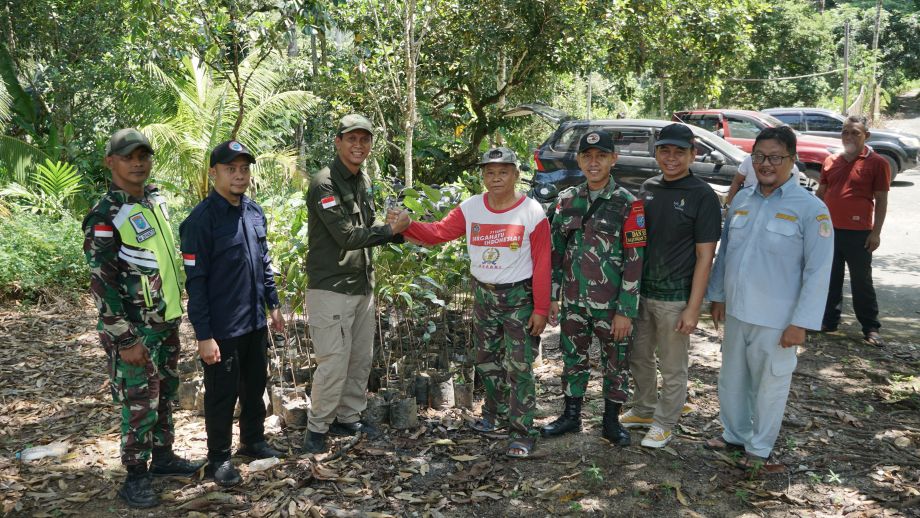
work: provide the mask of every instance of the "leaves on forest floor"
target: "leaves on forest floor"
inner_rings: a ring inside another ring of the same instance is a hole
[[[704,516],[750,510],[823,510],[830,503],[836,513],[854,515],[909,505],[920,498],[920,417],[904,408],[853,399],[848,392],[858,389],[874,398],[873,387],[854,387],[850,379],[814,375],[815,370],[835,360],[836,350],[826,346],[810,368],[807,354],[800,359],[799,383],[795,385],[776,455],[788,466],[788,474],[781,477],[765,471],[757,476],[737,467],[737,458],[722,452],[703,451],[698,443],[719,431],[714,375],[705,358],[695,368],[694,411],[681,419],[676,440],[660,451],[637,446],[619,449],[600,439],[597,408],[586,407],[585,430],[580,434],[539,441],[540,458],[531,463],[505,459],[506,434],[476,434],[464,426],[476,417],[470,410],[422,410],[418,427],[403,431],[387,430],[384,439],[371,441],[363,437],[334,439],[331,451],[321,455],[297,455],[304,428],[269,426],[275,444],[291,450],[293,455],[258,472],[241,463],[244,485],[226,490],[208,479],[166,479],[155,482],[163,497],[162,514],[195,517],[212,515],[281,516],[353,516],[384,517],[410,514],[437,517],[449,512],[482,516],[563,514],[624,506],[653,513],[662,506],[679,507],[681,516]],[[119,424],[103,368],[104,358],[87,315],[57,308],[26,313],[0,312],[0,328],[10,336],[0,356],[0,513],[40,516],[94,515],[119,516],[124,508],[115,492],[124,474],[118,463]],[[176,412],[178,451],[189,458],[201,458],[206,449],[203,419],[189,411]],[[25,447],[67,440],[71,451],[60,457],[20,464],[12,456]],[[541,416],[553,416],[560,402],[549,391],[540,395]],[[559,357],[545,356],[540,378],[555,379],[559,373]],[[897,362],[881,357],[865,364],[875,371],[884,371]],[[588,400],[596,400],[601,387],[598,376],[592,376]],[[192,365],[192,351],[185,350],[182,359]]]

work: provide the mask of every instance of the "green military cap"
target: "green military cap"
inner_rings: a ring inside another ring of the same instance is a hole
[[[372,123],[365,116],[358,114],[350,114],[343,117],[340,121],[337,133],[340,135],[357,130],[364,130],[373,135],[374,132]]]
[[[518,160],[515,153],[510,149],[506,147],[496,147],[484,153],[478,165],[483,166],[490,163],[506,163],[513,164],[516,168],[518,165]]]
[[[106,157],[115,154],[122,156],[127,156],[139,147],[144,147],[152,154],[154,151],[149,141],[142,133],[135,129],[131,128],[117,130],[111,137],[105,148]]]

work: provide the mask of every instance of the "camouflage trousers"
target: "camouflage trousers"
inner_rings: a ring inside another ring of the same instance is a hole
[[[482,381],[486,394],[482,417],[508,421],[511,437],[536,437],[540,434],[533,426],[536,403],[536,390],[532,366],[540,341],[540,336],[531,336],[526,328],[533,309],[532,287],[529,283],[505,289],[490,290],[477,283],[474,292],[474,312],[473,331],[477,347],[476,370]]]
[[[122,361],[117,350],[99,333],[108,356],[108,366],[113,400],[121,406],[121,461],[126,466],[146,464],[154,447],[171,447],[174,439],[174,426],[172,414],[172,401],[177,399],[179,380],[177,369],[180,345],[177,329],[156,332],[138,327],[142,339],[149,352],[149,359],[145,366],[130,365]]]
[[[563,305],[560,312],[561,332],[560,348],[563,354],[564,367],[562,377],[562,385],[565,396],[581,397],[585,395],[590,374],[590,368],[588,352],[594,336],[598,338],[600,345],[600,361],[603,371],[603,394],[606,399],[625,403],[628,396],[629,351],[631,346],[632,336],[618,342],[614,340],[612,332],[612,323],[616,310],[596,310],[574,305]]]

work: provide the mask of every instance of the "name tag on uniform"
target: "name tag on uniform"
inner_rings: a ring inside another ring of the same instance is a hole
[[[776,213],[775,218],[779,219],[788,220],[786,221],[796,222],[798,218],[796,216],[783,213]]]

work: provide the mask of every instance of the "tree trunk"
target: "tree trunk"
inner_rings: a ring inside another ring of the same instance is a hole
[[[414,22],[417,0],[409,0],[405,6],[406,12],[404,37],[405,41],[406,76],[407,89],[406,104],[404,159],[405,184],[408,188],[413,186],[413,147],[414,129],[417,109],[416,100],[416,57],[418,50],[414,42]]]

